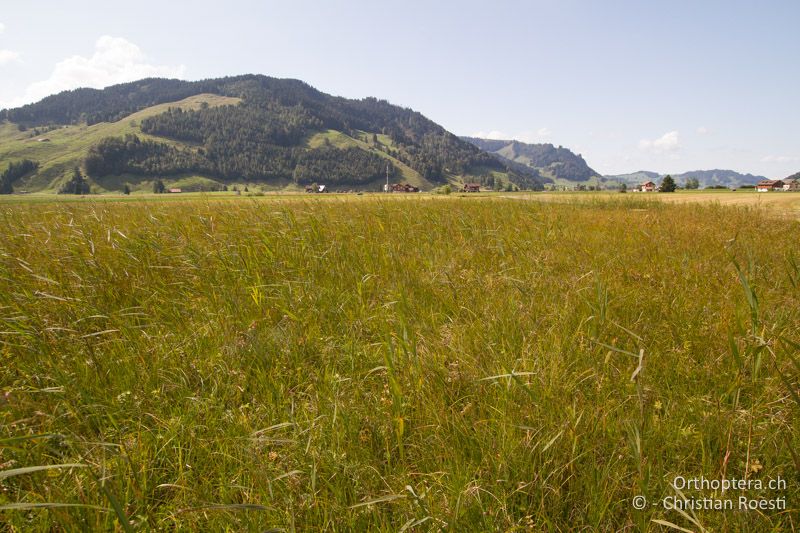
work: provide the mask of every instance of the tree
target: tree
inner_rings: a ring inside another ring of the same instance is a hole
[[[6,170],[0,173],[0,194],[13,194],[13,183],[18,179],[38,169],[39,163],[28,159],[14,163],[15,162],[10,163]]]
[[[627,184],[623,182],[621,185],[620,190],[621,193],[626,193],[627,191]]]
[[[69,181],[62,185],[58,192],[60,194],[69,194],[82,195],[91,193],[89,184],[86,180],[78,167],[73,168],[73,174]]]
[[[129,195],[131,194],[131,190],[128,184],[125,184],[123,190],[123,194],[125,195]]]
[[[696,178],[692,177],[687,179],[685,187],[688,190],[694,190],[699,189],[700,185],[699,184],[699,180]]]
[[[660,192],[674,192],[676,189],[676,185],[674,179],[670,175],[664,176],[664,178],[659,189]]]
[[[162,180],[158,179],[153,184],[153,193],[157,194],[161,194],[165,192],[166,189],[164,184]]]

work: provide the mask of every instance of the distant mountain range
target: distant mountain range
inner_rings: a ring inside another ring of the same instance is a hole
[[[744,185],[754,185],[767,177],[748,174],[744,174],[731,170],[714,169],[712,170],[699,170],[671,175],[679,186],[683,186],[689,178],[696,178],[701,188],[716,186],[722,186],[734,188]],[[632,173],[617,175],[605,175],[604,180],[631,185],[639,184],[648,181],[659,182],[666,174],[648,171],[640,171]]]
[[[493,155],[506,164],[513,163],[536,170],[545,182],[553,182],[557,180],[566,180],[576,182],[582,182],[601,177],[599,173],[590,168],[581,155],[574,153],[570,150],[561,146],[556,147],[551,144],[531,144],[513,140],[498,140],[467,137],[462,137],[462,139]]]
[[[256,184],[268,188],[301,188],[312,183],[328,184],[328,188],[379,190],[388,175],[391,182],[406,182],[425,190],[449,183],[477,182],[491,187],[541,189],[543,181],[535,170],[503,161],[462,140],[419,113],[375,98],[349,99],[328,95],[301,81],[256,75],[245,75],[192,82],[152,78],[101,89],[80,89],[62,92],[21,108],[0,111],[0,172],[13,161],[30,160],[32,170],[10,183],[15,190],[55,191],[68,180],[77,166],[89,176],[93,190],[100,192],[146,189],[159,180],[187,190],[218,189],[232,184]]]

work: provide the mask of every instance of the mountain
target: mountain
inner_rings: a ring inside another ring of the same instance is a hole
[[[759,181],[767,179],[763,176],[748,174],[744,174],[731,170],[713,169],[715,170],[700,170],[688,172],[674,176],[677,184],[681,185],[685,184],[687,179],[692,178],[697,179],[701,187],[722,186],[733,188],[739,187],[743,185],[756,185]]]
[[[601,175],[589,167],[585,160],[568,149],[550,144],[530,144],[512,140],[495,140],[466,137],[461,138],[471,143],[480,149],[495,155],[504,163],[509,161],[535,169],[539,174],[550,182],[559,179],[578,182],[585,182]]]
[[[785,178],[782,179],[786,180],[800,180],[800,172],[798,172]]]
[[[749,174],[744,174],[731,170],[714,169],[712,170],[699,170],[678,174],[672,175],[678,185],[683,187],[688,179],[693,178],[697,179],[701,188],[717,186],[722,186],[730,188],[735,188],[745,185],[753,185],[766,177]],[[645,181],[658,181],[666,175],[654,172],[644,171],[641,171],[630,174],[612,175],[603,176],[609,181],[616,181],[630,185],[639,184]]]
[[[637,171],[629,174],[609,175],[603,177],[610,181],[615,181],[629,185],[637,185],[649,181],[658,181],[663,175],[656,172],[646,171]]]
[[[296,187],[319,181],[335,188],[379,188],[389,171],[391,181],[406,181],[427,190],[441,184],[474,181],[513,184],[525,188],[541,188],[542,178],[531,169],[515,169],[454,135],[421,114],[375,98],[349,99],[328,95],[299,80],[279,79],[258,75],[246,75],[191,82],[151,78],[101,89],[79,89],[50,96],[37,103],[0,112],[0,170],[7,161],[31,160],[37,164],[36,170],[13,185],[16,189],[54,190],[69,177],[74,166],[82,166],[98,191],[121,190],[127,183],[143,189],[157,179],[189,188],[219,188],[226,184],[257,183],[269,188]]]

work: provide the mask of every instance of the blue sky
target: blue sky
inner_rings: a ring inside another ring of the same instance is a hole
[[[472,1],[243,1],[73,1],[1,2],[0,11],[0,108],[20,104],[69,87],[106,85],[152,75],[197,79],[250,72],[301,79],[326,92],[349,97],[375,96],[418,110],[453,132],[561,144],[582,154],[595,169],[606,174],[643,169],[675,173],[694,169],[727,168],[779,178],[800,170],[800,0],[592,1],[588,0]]]

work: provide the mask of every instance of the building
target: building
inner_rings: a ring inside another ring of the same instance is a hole
[[[655,183],[651,181],[648,181],[643,183],[639,186],[639,190],[642,192],[652,192],[656,191],[657,187]]]
[[[800,192],[800,178],[790,178],[792,177],[782,180],[784,184],[783,186],[783,190],[786,191],[796,192]]]
[[[420,192],[420,189],[410,184],[392,184],[391,189],[392,192],[407,193],[415,193]]]
[[[756,186],[756,192],[767,192],[775,190],[783,190],[784,182],[781,180],[760,180]]]
[[[182,193],[182,189],[180,188],[171,188],[166,191],[169,193]]]
[[[480,192],[480,187],[481,187],[479,183],[466,183],[468,184],[464,184],[464,186],[462,190],[464,192]]]

